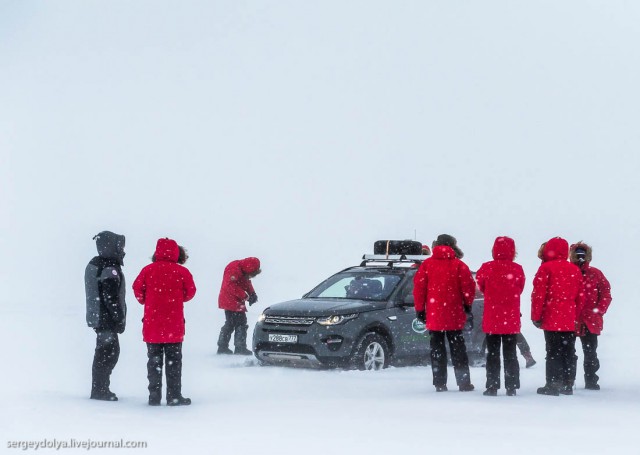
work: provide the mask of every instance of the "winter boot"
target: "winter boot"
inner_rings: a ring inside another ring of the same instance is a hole
[[[517,394],[516,389],[507,389],[506,394],[508,396],[516,396]]]
[[[559,392],[557,387],[556,387],[552,385],[548,384],[543,387],[538,388],[537,391],[538,394],[552,396],[559,396]]]
[[[161,402],[161,392],[153,392],[155,393],[150,393],[148,402],[149,406],[160,406]]]
[[[588,382],[585,385],[585,389],[588,390],[593,390],[595,391],[600,390],[600,386],[596,383]]]
[[[483,393],[484,396],[497,396],[497,389],[493,388],[487,388]]]
[[[156,344],[148,344],[148,352],[147,373],[148,383],[149,399],[148,404],[151,406],[156,406],[160,405],[162,390],[162,379],[163,363],[164,347]]]
[[[475,388],[473,384],[469,383],[468,384],[464,384],[459,386],[459,391],[462,392],[466,392],[473,391]]]
[[[118,398],[115,393],[114,393],[107,389],[102,389],[100,390],[92,390],[90,397],[90,399],[98,400],[103,401],[118,401]]]
[[[435,386],[436,392],[444,392],[448,391],[448,389],[446,385],[437,385]]]
[[[521,355],[525,358],[526,364],[526,368],[530,368],[536,364],[537,363],[532,356],[531,352],[525,352]]]
[[[186,406],[191,405],[191,399],[180,396],[176,397],[170,398],[167,399],[167,406]]]
[[[573,384],[563,384],[563,385],[559,387],[558,392],[563,395],[573,395]]]
[[[237,326],[234,334],[234,338],[235,354],[242,355],[252,355],[252,352],[246,348],[247,341],[247,337],[248,325],[244,324],[246,325],[241,325]]]
[[[181,388],[182,354],[182,343],[176,343],[174,344],[167,344],[165,348],[166,360],[167,393],[166,398],[168,406],[175,406],[190,405],[191,403],[191,399],[182,397]]]
[[[105,401],[118,401],[117,395],[109,390],[110,380],[109,375],[104,374],[104,372],[98,370],[98,371],[94,368],[92,380],[92,386],[91,390],[90,399]]]
[[[219,337],[217,342],[218,350],[217,354],[232,354],[232,351],[228,348],[231,337],[234,331],[234,326],[231,320],[226,320],[220,331]]]

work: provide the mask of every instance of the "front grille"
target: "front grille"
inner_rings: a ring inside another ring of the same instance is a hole
[[[316,351],[313,347],[309,345],[295,344],[286,344],[266,342],[259,342],[255,347],[255,351],[268,351],[272,352],[295,353],[300,353],[316,355]]]
[[[303,325],[307,326],[314,323],[316,318],[314,317],[300,317],[278,316],[266,316],[264,322],[270,324],[275,324],[298,325]]]

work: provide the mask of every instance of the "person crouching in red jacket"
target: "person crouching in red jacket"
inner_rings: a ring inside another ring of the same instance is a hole
[[[476,279],[479,289],[484,295],[484,308],[482,324],[482,330],[486,333],[487,351],[486,371],[487,375],[485,396],[496,396],[500,385],[500,349],[501,343],[504,355],[504,367],[505,385],[508,396],[516,396],[516,389],[520,389],[519,368],[516,349],[518,336],[521,328],[520,309],[520,297],[524,289],[525,277],[522,267],[514,261],[516,254],[516,249],[514,240],[508,237],[497,237],[492,250],[494,260],[483,264],[476,274]]]
[[[556,236],[547,242],[543,250],[543,261],[534,277],[532,297],[531,318],[534,325],[544,331],[546,350],[546,385],[537,389],[538,394],[557,396],[561,393],[567,395],[573,395],[573,366],[575,362],[575,340],[583,303],[583,292],[582,275],[579,268],[568,261],[569,253],[568,241]]]
[[[610,285],[604,274],[598,269],[590,265],[592,258],[592,248],[582,241],[570,246],[570,261],[579,267],[582,273],[584,288],[584,305],[580,317],[581,324],[576,334],[580,337],[584,356],[583,365],[584,369],[585,389],[592,390],[601,390],[598,383],[599,377],[596,373],[601,367],[597,356],[598,338],[603,328],[603,317],[612,301]],[[573,373],[575,374],[577,365],[574,365]]]
[[[414,277],[414,303],[417,319],[425,323],[430,336],[431,360],[434,386],[438,392],[447,391],[447,356],[444,338],[448,338],[456,381],[460,391],[471,391],[475,388],[471,383],[467,350],[462,332],[475,295],[475,282],[467,265],[459,259],[464,255],[457,245],[456,238],[442,233],[433,243],[432,256],[423,261]]]
[[[181,386],[182,366],[182,344],[185,332],[184,303],[194,297],[196,289],[192,276],[188,269],[177,263],[180,256],[179,246],[174,240],[163,238],[158,240],[152,263],[143,268],[133,284],[134,296],[144,306],[143,339],[147,343],[148,355],[149,405],[155,406],[160,405],[162,392],[162,376],[163,360],[166,359],[166,371],[167,387],[166,398],[168,406],[191,405],[191,400],[182,396]]]
[[[219,337],[217,354],[228,354],[251,355],[252,353],[247,347],[247,333],[248,327],[246,313],[246,303],[251,305],[259,300],[250,280],[261,273],[259,258],[249,257],[244,259],[232,261],[225,268],[218,302],[221,309],[225,310],[225,323],[221,329]],[[233,332],[234,336],[234,351],[229,350],[229,343]]]

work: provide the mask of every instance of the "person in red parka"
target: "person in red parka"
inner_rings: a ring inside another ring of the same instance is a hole
[[[583,365],[584,369],[585,388],[589,390],[601,390],[598,383],[599,377],[596,373],[601,367],[597,356],[598,338],[603,328],[603,318],[612,300],[611,295],[610,284],[603,273],[598,269],[590,265],[592,258],[592,248],[582,241],[570,246],[570,261],[579,267],[582,273],[584,289],[584,304],[582,309],[579,328],[577,334],[580,338],[584,355]],[[574,364],[573,372],[575,376],[576,369]]]
[[[560,393],[571,396],[573,387],[573,369],[575,353],[575,339],[582,308],[583,296],[582,274],[577,266],[568,261],[569,253],[568,241],[556,236],[547,242],[543,250],[543,261],[538,270],[533,282],[531,317],[535,326],[544,330],[546,351],[546,385],[537,389],[538,394],[558,396]]]
[[[166,359],[166,368],[167,390],[166,395],[167,405],[171,406],[191,404],[191,400],[182,396],[181,386],[182,360],[182,344],[185,332],[184,303],[194,297],[196,289],[192,276],[188,269],[177,263],[180,256],[179,246],[174,240],[163,238],[158,240],[152,263],[143,268],[133,284],[134,296],[144,306],[143,329],[143,339],[147,343],[148,355],[149,405],[155,406],[160,405],[162,390],[162,376],[163,360]]]
[[[467,265],[459,259],[464,257],[454,237],[442,233],[433,243],[432,256],[423,261],[414,277],[414,304],[418,320],[424,322],[430,335],[431,361],[434,386],[438,392],[447,391],[447,356],[444,338],[448,339],[456,381],[460,391],[470,391],[475,388],[471,383],[467,351],[462,332],[475,295],[475,282]]]
[[[221,329],[218,341],[218,354],[228,354],[251,355],[252,353],[247,347],[247,333],[248,327],[246,313],[246,304],[252,305],[259,300],[250,280],[261,273],[259,258],[249,257],[244,259],[232,261],[225,267],[219,298],[219,308],[225,310],[225,323]],[[234,351],[229,350],[229,343],[233,332],[234,336]]]
[[[514,261],[516,254],[515,241],[508,237],[504,236],[496,238],[493,246],[492,253],[494,260],[483,264],[476,274],[476,279],[479,289],[484,295],[484,308],[482,324],[483,333],[486,333],[487,355],[486,368],[487,376],[485,396],[496,396],[500,385],[500,348],[502,343],[504,363],[505,387],[509,396],[516,396],[516,389],[520,389],[519,370],[516,348],[517,344],[517,338],[521,328],[520,297],[524,289],[525,277],[522,267]]]

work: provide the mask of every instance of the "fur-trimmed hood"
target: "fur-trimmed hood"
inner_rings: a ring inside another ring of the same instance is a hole
[[[585,255],[585,263],[588,264],[592,261],[592,247],[585,243],[581,241],[578,242],[570,246],[570,261],[575,264],[579,266],[579,262],[576,255],[576,250],[581,248],[585,250],[586,254]]]

